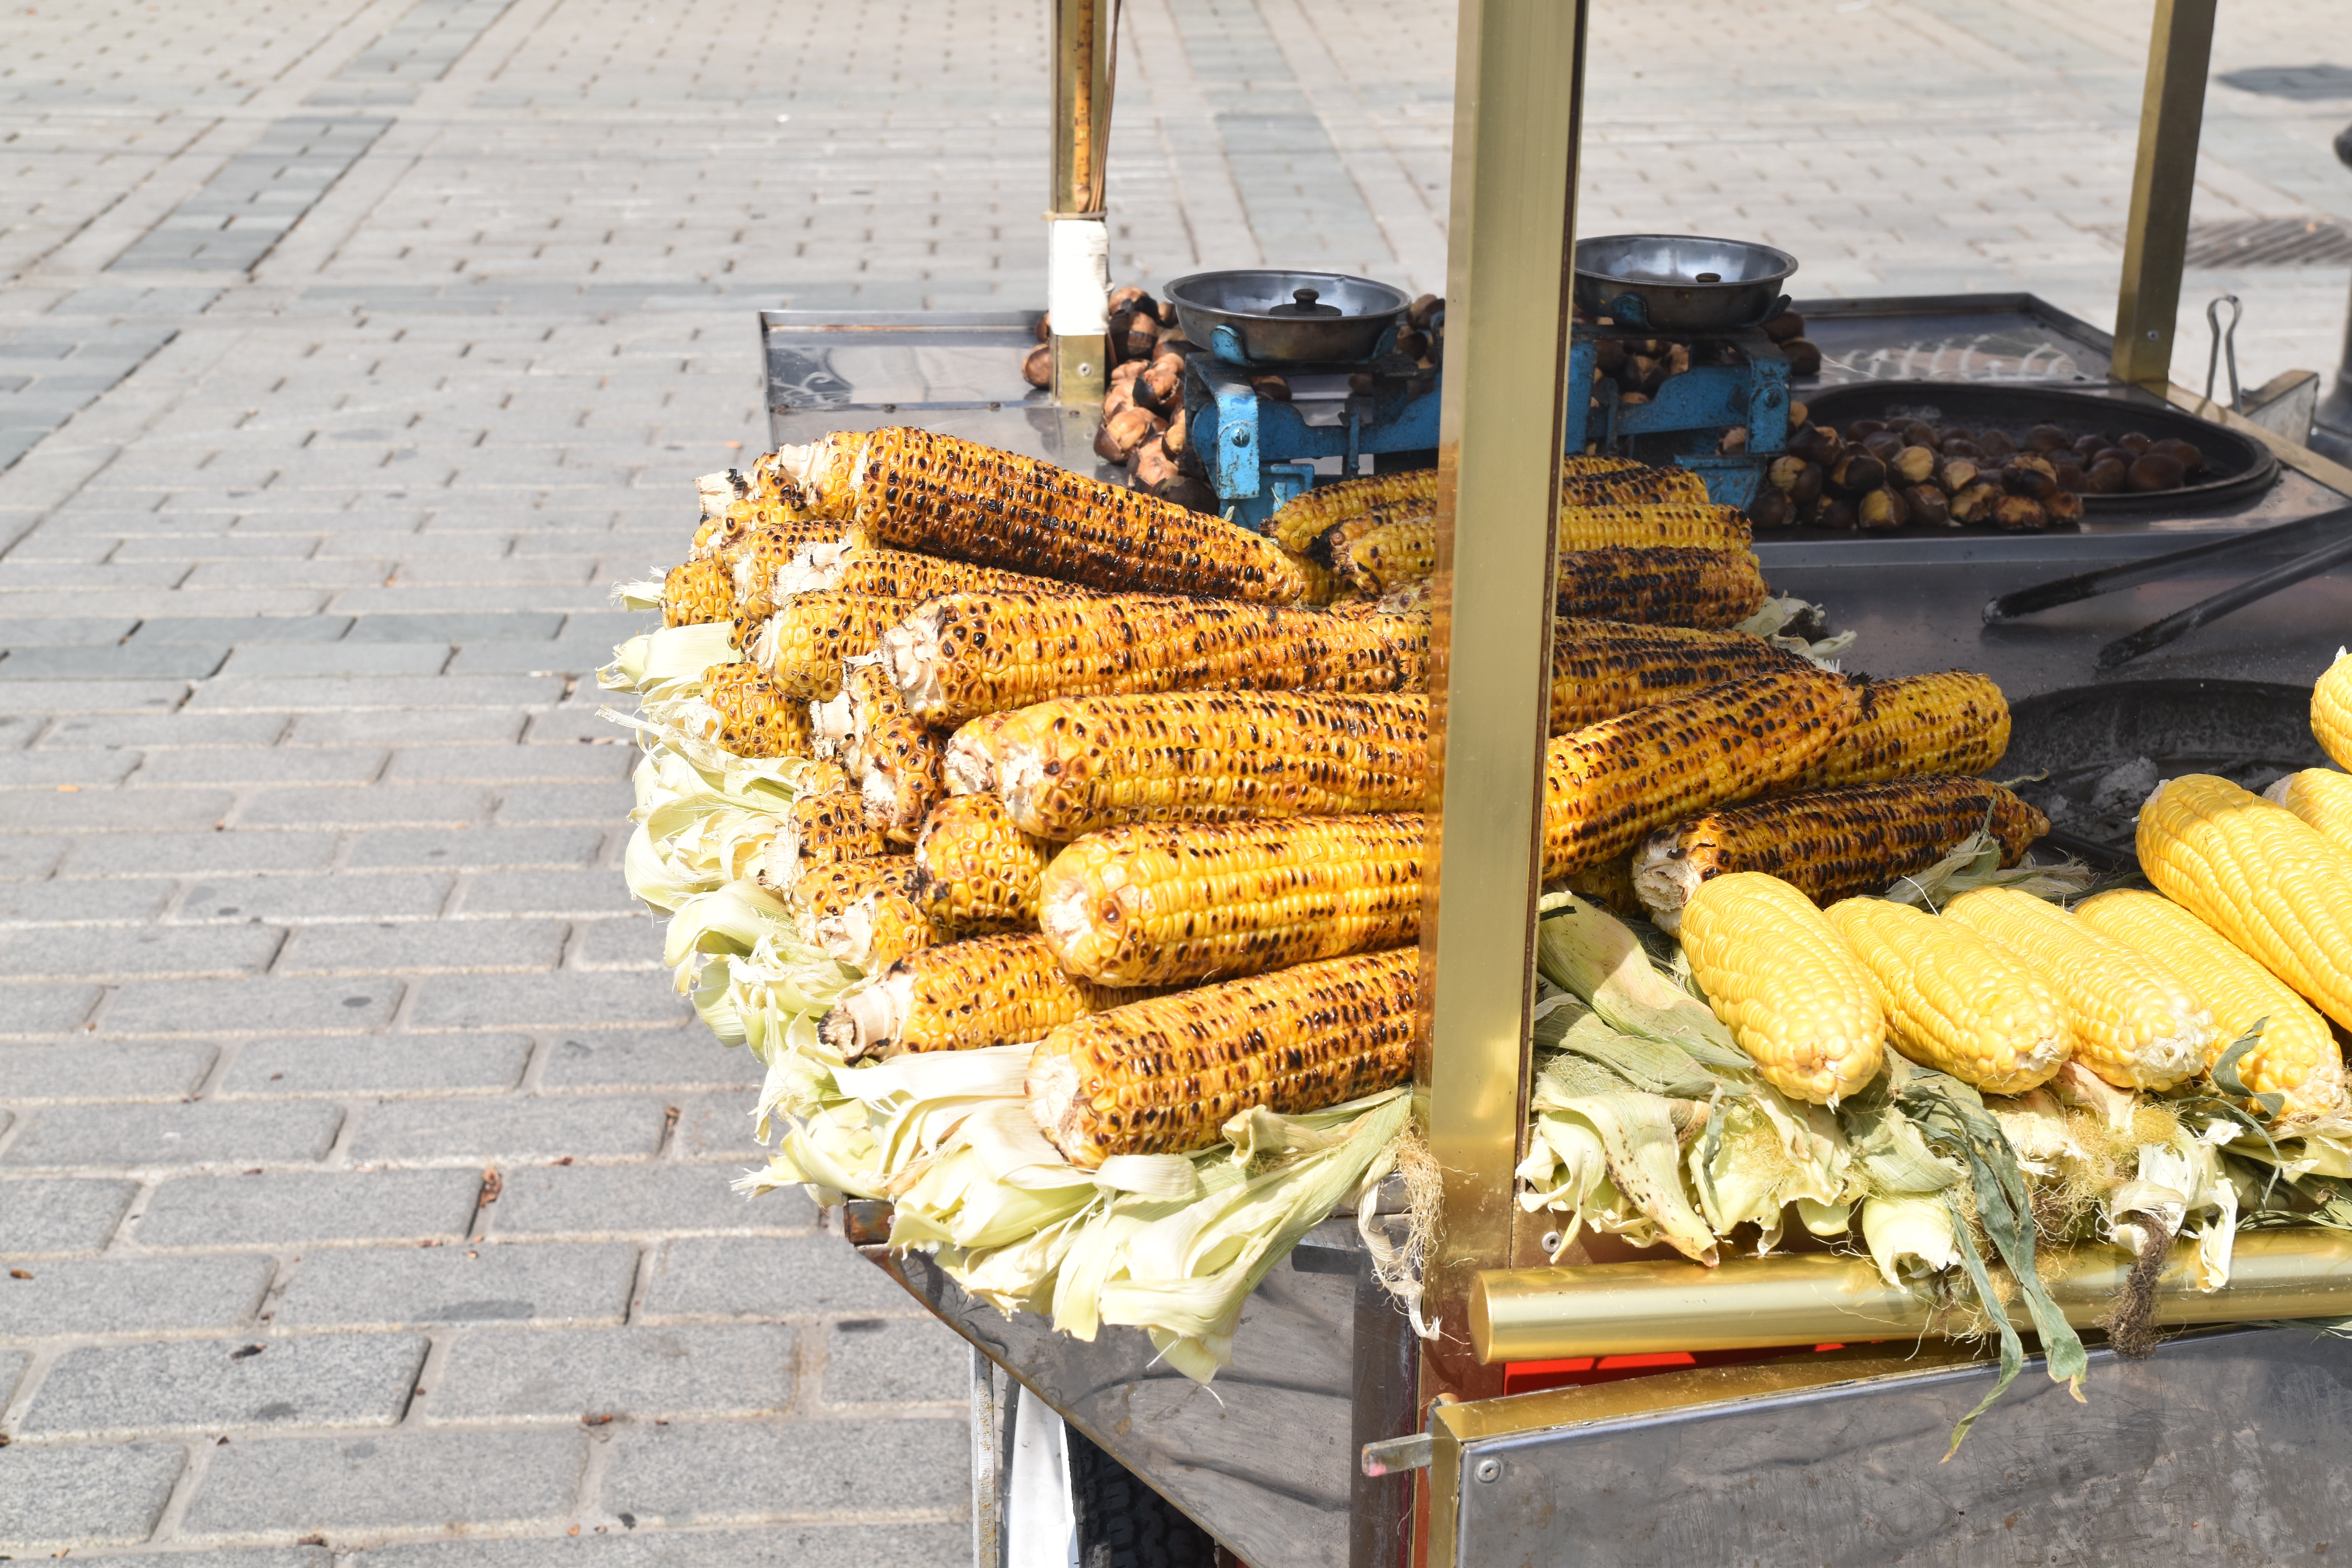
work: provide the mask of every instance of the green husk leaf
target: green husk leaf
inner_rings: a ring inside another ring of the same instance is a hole
[[[1752,1072],[1754,1064],[1736,1045],[1729,1031],[1704,1005],[1658,972],[1633,931],[1598,906],[1565,892],[1543,897],[1538,940],[1538,966],[1544,977],[1581,998],[1609,1025],[1622,1032],[1674,1046],[1703,1068]]]

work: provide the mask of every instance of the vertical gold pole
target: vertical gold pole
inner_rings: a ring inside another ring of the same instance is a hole
[[[1048,294],[1053,330],[1053,389],[1055,400],[1067,404],[1099,403],[1107,387],[1109,356],[1100,298],[1108,284],[1104,270],[1107,150],[1115,81],[1118,0],[1053,0],[1054,96]]]
[[[2217,0],[2158,0],[2147,65],[2111,365],[2114,378],[2162,392],[2169,377]]]
[[[1456,74],[1439,491],[1428,863],[1422,942],[1423,1032],[1415,1085],[1444,1183],[1444,1221],[1424,1285],[1444,1337],[1425,1346],[1424,1396],[1485,1397],[1500,1392],[1499,1369],[1476,1366],[1467,1338],[1466,1291],[1476,1269],[1506,1266],[1510,1254],[1513,1173],[1522,1132],[1553,603],[1554,560],[1585,15],[1582,0],[1462,0]]]

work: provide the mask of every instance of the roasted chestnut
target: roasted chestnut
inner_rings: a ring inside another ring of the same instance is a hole
[[[2038,501],[2045,499],[2058,489],[2055,471],[2048,462],[2037,455],[2020,454],[2001,470],[2001,485],[2010,494],[2024,496]]]
[[[2186,469],[2179,459],[2169,455],[2151,450],[2141,456],[2132,463],[2126,473],[2126,489],[2136,492],[2154,492],[2179,488],[2186,480]]]
[[[2120,493],[2126,489],[2128,464],[2121,458],[2114,456],[2103,456],[2085,471],[2089,490],[2094,493],[2107,494]]]
[[[1955,524],[1969,524],[1990,521],[1993,506],[2003,498],[2000,488],[1988,482],[1978,482],[1966,487],[1951,497],[1948,514]]]
[[[1796,508],[1785,489],[1769,485],[1760,488],[1746,514],[1754,527],[1760,529],[1778,529],[1791,526],[1795,521]]]
[[[2045,453],[2062,449],[2070,446],[2072,438],[2062,427],[2045,423],[2034,426],[2027,432],[2023,444],[2027,449]]]
[[[1806,462],[1790,489],[1791,500],[1801,506],[1815,502],[1824,491],[1826,472],[1819,463]]]
[[[1885,431],[1888,428],[1885,422],[1874,419],[1861,419],[1850,422],[1844,429],[1843,436],[1848,442],[1858,444],[1864,442],[1868,437]]]
[[[1596,339],[1594,349],[1594,365],[1600,373],[1613,378],[1622,373],[1629,357],[1624,341],[1613,338]]]
[[[1895,454],[1902,450],[1904,444],[1900,437],[1890,430],[1881,430],[1864,437],[1861,444],[1864,449],[1885,463],[1891,463]]]
[[[1805,327],[1804,318],[1793,311],[1785,312],[1762,323],[1762,331],[1768,339],[1776,343],[1782,343],[1801,337]]]
[[[1829,480],[1832,488],[1848,495],[1858,495],[1884,487],[1888,471],[1885,463],[1868,452],[1849,449],[1830,470]]]
[[[1825,465],[1834,461],[1842,451],[1843,443],[1835,431],[1825,426],[1808,424],[1796,428],[1788,439],[1788,451],[1809,461]]]
[[[1791,376],[1810,376],[1819,373],[1822,360],[1821,350],[1808,340],[1799,336],[1780,345],[1783,355],[1788,360]]]
[[[1856,526],[1856,514],[1854,507],[1844,499],[1826,494],[1820,501],[1813,520],[1816,525],[1827,529],[1851,531]]]
[[[1907,509],[1901,496],[1892,489],[1882,488],[1866,493],[1859,498],[1855,507],[1857,526],[1864,531],[1885,531],[1900,529],[1907,520]]]
[[[1927,482],[1935,475],[1937,466],[1937,455],[1926,445],[1909,445],[1900,448],[1888,462],[1889,470],[1906,486]]]
[[[2005,432],[1995,428],[1987,428],[1978,433],[1977,443],[1981,452],[1988,457],[2006,457],[2019,450],[2017,442]]]
[[[1953,527],[1949,508],[1949,500],[1945,492],[1933,484],[1916,484],[1901,492],[1909,510],[1911,521],[1930,527]]]
[[[1938,451],[1946,457],[1975,458],[1981,456],[1981,450],[1971,437],[1948,435],[1937,443]]]
[[[2148,449],[2149,454],[2159,454],[2172,457],[2180,463],[2185,474],[2194,476],[2206,466],[2204,456],[2200,449],[2188,441],[2174,437],[2155,441]]]
[[[2049,520],[2047,512],[2040,501],[2024,496],[2012,494],[2001,498],[1993,508],[1992,520],[1996,526],[2010,531],[2039,531],[2046,527]]]
[[[1934,428],[1922,421],[1915,419],[1902,425],[1899,431],[1907,446],[1919,446],[1934,448],[1937,443],[1937,436]]]
[[[2126,468],[2139,455],[2128,449],[2110,444],[2093,454],[2089,467],[2104,461],[2114,460]]]
[[[2115,437],[2115,444],[2132,452],[2136,456],[2145,454],[2153,445],[2151,438],[2139,431],[2127,431]]]
[[[1784,492],[1790,490],[1806,465],[1805,460],[1793,455],[1784,455],[1773,460],[1768,468],[1766,477],[1770,487]]]
[[[2078,522],[2084,514],[2084,503],[2081,494],[2062,489],[2042,503],[2050,521],[2053,522]]]
[[[1809,406],[1804,402],[1792,400],[1790,405],[1788,416],[1790,427],[1793,430],[1802,426],[1808,422],[1810,416]]]
[[[1957,494],[1978,481],[1979,475],[1979,466],[1966,458],[1950,458],[1942,464],[1937,474],[1937,481],[1948,494]]]

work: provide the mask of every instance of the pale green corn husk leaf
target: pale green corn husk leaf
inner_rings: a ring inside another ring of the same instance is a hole
[[[634,692],[647,697],[677,695],[689,689],[698,689],[703,672],[711,665],[741,661],[742,652],[733,646],[733,626],[728,621],[659,629],[627,639],[615,647],[613,660],[595,673],[599,685],[605,689]]]
[[[1743,1222],[1759,1226],[1759,1253],[1780,1245],[1787,1206],[1802,1204],[1801,1222],[1817,1234],[1841,1234],[1863,1184],[1834,1111],[1789,1100],[1764,1085],[1753,1093],[1720,1096],[1711,1108],[1706,1136],[1695,1142],[1688,1158],[1693,1184],[1707,1223],[1717,1236],[1727,1236]]]
[[[1888,900],[1937,911],[1958,894],[1979,887],[2006,887],[2061,903],[2084,893],[2095,879],[2090,868],[2072,858],[2052,867],[2027,863],[2005,869],[2000,864],[2003,847],[1989,830],[1979,830],[1930,868],[1892,882],[1884,894]]]
[[[1609,1025],[1619,1031],[1676,1047],[1702,1068],[1750,1072],[1754,1067],[1707,1006],[1659,973],[1632,929],[1595,904],[1561,892],[1543,897],[1538,940],[1538,965],[1542,976],[1580,998]]]
[[[2231,1122],[2215,1118],[2200,1133],[2184,1124],[2178,1134],[2167,1143],[2140,1145],[2136,1177],[2120,1184],[2102,1201],[2101,1209],[2108,1239],[2137,1255],[2147,1239],[2145,1222],[2133,1216],[2154,1216],[2171,1237],[2193,1236],[2197,1241],[2199,1287],[2204,1291],[2217,1290],[2228,1282],[2234,1239],[2239,1222],[2240,1194],[2219,1160],[2221,1148],[2237,1139],[2242,1130]]]
[[[618,608],[641,611],[660,609],[666,584],[664,577],[657,576],[614,584],[611,592],[611,602]]]
[[[1582,1119],[1555,1112],[1537,1113],[1531,1124],[1528,1152],[1515,1173],[1521,1185],[1517,1198],[1522,1210],[1531,1213],[1547,1209],[1564,1215],[1551,1255],[1557,1260],[1589,1223],[1605,1233],[1625,1235],[1638,1226],[1647,1233],[1655,1230],[1649,1220],[1625,1204],[1622,1194],[1609,1180],[1607,1152],[1597,1132]]]
[[[674,754],[677,764],[699,775],[698,780],[672,768],[670,793],[714,792],[747,807],[775,807],[804,792],[803,778],[820,765],[806,757],[743,758],[719,745],[720,719],[698,691],[695,695],[645,701],[634,715],[609,708],[600,710],[600,717],[635,731],[641,745]]]
[[[1600,1143],[1605,1154],[1610,1181],[1628,1204],[1654,1227],[1660,1239],[1693,1259],[1712,1265],[1717,1260],[1716,1232],[1693,1206],[1680,1178],[1680,1146],[1671,1101],[1654,1094],[1629,1092],[1595,1095],[1548,1107],[1538,1121],[1558,1117],[1583,1125]]]
[[[749,955],[764,937],[793,932],[782,901],[751,880],[734,880],[710,891],[684,898],[667,924],[663,960],[674,969],[681,994],[693,990],[705,963],[713,955]]]
[[[1954,1232],[1951,1207],[1941,1195],[1933,1194],[1867,1197],[1862,1204],[1860,1223],[1864,1243],[1887,1285],[1899,1288],[1929,1278],[1960,1265],[1961,1256]]]
[[[1857,637],[1852,630],[1822,639],[1809,639],[1784,630],[1791,621],[1809,611],[1819,612],[1821,607],[1793,596],[1769,596],[1758,612],[1733,629],[1763,638],[1774,646],[1809,658],[1824,668],[1836,672],[1838,657],[1849,649]]]

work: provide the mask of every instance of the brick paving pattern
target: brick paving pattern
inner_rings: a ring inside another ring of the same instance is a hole
[[[677,557],[691,520],[688,481],[762,447],[752,308],[1034,305],[1042,293],[1043,16],[1031,1],[738,0],[205,0],[182,6],[13,6],[0,28],[0,1555],[164,1554],[210,1568],[930,1563],[966,1550],[961,1351],[790,1195],[739,1200],[757,1067],[689,1023],[618,873],[631,758],[591,673],[639,619],[609,608],[607,586]],[[1584,224],[1754,235],[1796,250],[1815,293],[2033,287],[2095,321],[2110,312],[2147,5],[2088,12],[2051,0],[1677,1],[1599,9]],[[1358,0],[1130,0],[1113,158],[1116,276],[1154,283],[1207,265],[1325,265],[1442,289],[1453,39],[1442,8]],[[2352,182],[2326,144],[2352,110],[2352,59],[2314,65],[2314,45],[2352,37],[2352,3],[2267,0],[2225,10],[2198,192],[2199,221],[2352,222]],[[2342,265],[2194,272],[2183,318],[2222,286],[2246,298],[2245,369],[2330,368],[2347,289]],[[2182,339],[2183,378],[2202,379],[2202,322]]]

